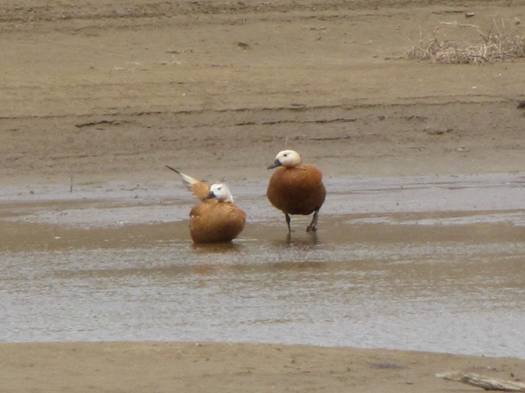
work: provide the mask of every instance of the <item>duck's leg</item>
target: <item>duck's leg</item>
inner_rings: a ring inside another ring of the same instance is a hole
[[[307,226],[306,231],[309,232],[316,232],[317,228],[318,217],[319,209],[314,210],[314,214],[311,223]]]
[[[288,232],[291,233],[291,219],[288,213],[285,213],[285,216],[288,229]]]

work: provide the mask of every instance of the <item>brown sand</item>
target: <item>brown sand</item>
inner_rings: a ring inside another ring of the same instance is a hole
[[[288,138],[288,144],[303,153],[308,160],[318,162],[329,174],[390,175],[445,173],[469,173],[523,170],[523,111],[516,110],[516,101],[525,98],[525,63],[521,61],[479,67],[420,63],[406,59],[406,52],[419,38],[420,32],[430,32],[440,22],[464,22],[464,10],[476,12],[467,22],[485,26],[494,15],[525,20],[525,4],[485,1],[447,2],[407,1],[357,1],[346,4],[336,1],[225,2],[227,1],[160,3],[147,0],[119,1],[96,0],[84,6],[67,0],[52,5],[36,0],[4,1],[0,16],[1,75],[0,112],[0,176],[4,182],[68,182],[70,173],[85,182],[120,178],[139,182],[168,176],[162,166],[168,162],[201,176],[237,178],[267,175],[264,168]],[[451,39],[468,38],[469,29],[450,29]]]
[[[516,101],[525,97],[525,63],[521,61],[480,67],[435,65],[405,60],[406,51],[418,39],[420,30],[430,32],[436,23],[462,21],[465,10],[476,12],[470,23],[484,24],[496,15],[525,20],[525,6],[517,3],[482,1],[447,2],[398,0],[341,2],[281,1],[269,2],[183,1],[174,3],[145,0],[96,0],[83,5],[72,1],[6,0],[0,11],[0,176],[2,184],[67,183],[70,175],[87,184],[114,179],[139,182],[167,177],[162,165],[168,162],[201,176],[235,178],[268,176],[263,169],[288,137],[288,144],[322,166],[329,175],[392,175],[523,171],[525,145],[523,135],[524,113],[516,109]],[[435,392],[472,390],[434,377],[439,372],[457,368],[511,379],[511,373],[524,379],[525,361],[464,357],[435,354],[259,345],[94,343],[90,344],[4,344],[0,346],[0,383],[2,392],[212,392],[286,391]],[[455,38],[469,32],[451,30]]]
[[[217,392],[386,392],[459,392],[480,390],[452,382],[444,381],[435,377],[435,373],[450,370],[462,370],[507,379],[525,378],[525,360],[480,358],[442,354],[297,346],[239,344],[151,343],[53,343],[49,344],[4,344],[0,346],[0,379],[4,393],[39,392]]]

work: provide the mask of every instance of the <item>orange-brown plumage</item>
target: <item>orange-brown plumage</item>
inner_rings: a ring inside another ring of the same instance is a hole
[[[291,230],[290,225],[290,215],[300,214],[303,215],[314,213],[311,224],[307,227],[307,231],[316,231],[319,210],[324,202],[326,195],[326,191],[322,181],[322,174],[319,169],[312,165],[306,164],[302,164],[300,155],[296,152],[292,150],[285,150],[278,153],[274,162],[269,168],[277,168],[271,176],[267,191],[267,196],[272,205],[281,210],[285,215],[289,231]]]
[[[191,189],[192,193],[196,198],[200,200],[204,200],[208,197],[210,188],[209,184],[203,181],[198,181],[191,185]]]
[[[297,214],[306,215],[310,214],[321,207],[325,199],[326,192],[322,180],[322,174],[314,165],[302,164],[296,167],[280,167],[275,170],[270,180],[267,191],[267,196],[273,206],[288,214]]]
[[[229,242],[238,236],[243,229],[246,221],[246,216],[245,212],[232,203],[219,201],[211,199],[202,202],[193,207],[190,213],[190,231],[192,239],[196,243]]]
[[[206,182],[195,179],[175,169],[168,166],[168,168],[174,171],[181,176],[185,184],[200,201],[200,202],[191,209],[189,226],[192,239],[196,243],[228,242],[236,238],[243,229],[246,221],[246,213],[233,203],[233,198],[227,186],[223,184],[214,184],[210,186]]]

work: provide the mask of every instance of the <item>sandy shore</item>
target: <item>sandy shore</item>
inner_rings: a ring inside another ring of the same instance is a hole
[[[261,4],[256,1],[232,2],[183,2],[162,5],[145,0],[107,2],[99,0],[83,6],[66,1],[52,7],[35,0],[7,2],[0,16],[0,45],[5,53],[0,60],[2,91],[0,95],[0,175],[3,183],[68,183],[71,174],[81,183],[117,179],[141,182],[168,177],[162,166],[168,162],[201,177],[234,179],[267,177],[265,168],[285,142],[300,151],[307,160],[316,162],[330,175],[395,175],[523,171],[523,113],[516,109],[516,101],[525,97],[525,64],[521,61],[485,66],[436,65],[407,60],[406,53],[422,34],[430,34],[440,22],[463,23],[465,10],[476,12],[468,21],[487,28],[494,16],[525,19],[525,6],[501,2],[471,1],[463,3],[414,1],[338,2],[283,1]],[[473,39],[473,30],[440,26],[449,39]]]
[[[2,382],[2,391],[7,393],[38,392],[196,392],[339,392],[356,391],[369,393],[376,392],[463,392],[480,390],[457,383],[444,381],[435,377],[436,373],[451,370],[471,372],[510,380],[524,378],[525,360],[502,358],[481,358],[440,354],[393,351],[272,345],[195,343],[51,343],[47,344],[0,344],[0,378]]]

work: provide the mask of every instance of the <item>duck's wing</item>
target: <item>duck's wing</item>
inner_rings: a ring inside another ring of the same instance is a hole
[[[189,215],[191,219],[195,219],[195,218],[199,219],[203,216],[207,216],[206,215],[210,208],[210,204],[205,202],[204,203],[200,203],[193,207],[191,210]]]
[[[205,200],[208,196],[210,188],[209,184],[204,181],[198,180],[170,166],[166,165],[166,167],[181,176],[182,179],[185,186],[192,192],[194,196],[200,200]]]

